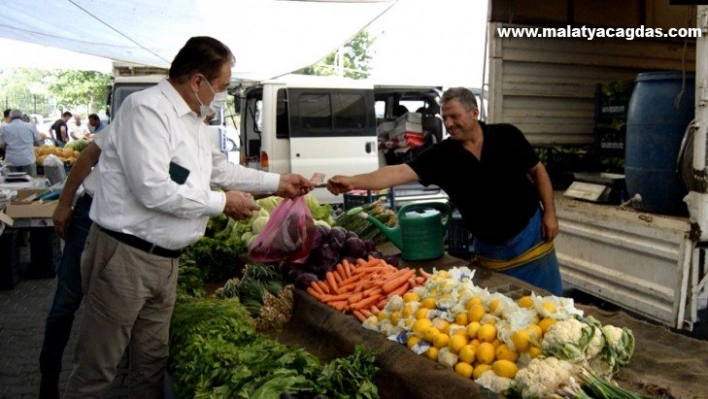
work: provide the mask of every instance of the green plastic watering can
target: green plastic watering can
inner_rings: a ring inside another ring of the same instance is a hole
[[[355,208],[349,211],[349,214],[355,214],[366,219],[380,229],[401,252],[401,259],[409,261],[420,261],[436,259],[444,256],[444,234],[448,227],[451,217],[451,207],[445,202],[425,202],[423,203],[412,203],[402,206],[398,212],[398,226],[394,227],[387,226],[374,217],[367,214],[359,208]]]

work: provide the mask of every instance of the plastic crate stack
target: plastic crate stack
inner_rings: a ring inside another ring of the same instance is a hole
[[[449,226],[446,237],[445,242],[448,254],[455,257],[467,260],[471,259],[472,251],[472,236],[466,227],[461,215],[458,211],[454,211],[451,216],[451,220]]]
[[[387,189],[376,193],[369,190],[353,190],[343,195],[344,203],[344,211],[357,207],[372,203],[382,198],[386,198],[388,203],[392,209],[395,209],[395,203],[393,191],[392,189]]]

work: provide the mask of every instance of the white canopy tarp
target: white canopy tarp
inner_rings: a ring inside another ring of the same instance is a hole
[[[237,59],[233,77],[242,79],[261,80],[279,76],[315,63],[340,46],[395,4],[396,0],[305,1],[289,0],[157,0],[147,1],[115,0],[0,0],[3,18],[0,24],[0,37],[70,50],[111,59],[167,68],[178,51],[190,37],[203,35],[215,37],[230,47]]]

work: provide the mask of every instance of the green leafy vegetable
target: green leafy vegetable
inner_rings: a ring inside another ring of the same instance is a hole
[[[317,358],[301,349],[283,345],[255,332],[251,319],[237,299],[196,299],[177,303],[174,309],[170,335],[170,358],[169,369],[174,378],[173,385],[177,397],[213,398],[274,398],[283,393],[294,394],[302,393],[327,394],[337,398],[378,398],[378,393],[372,379],[377,370],[373,353],[360,348],[351,356],[336,360],[323,367]]]

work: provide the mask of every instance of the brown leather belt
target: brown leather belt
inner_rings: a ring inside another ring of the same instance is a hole
[[[148,253],[169,258],[177,258],[182,254],[183,250],[171,250],[156,245],[137,237],[129,234],[109,230],[99,226],[100,230],[119,241],[125,244]]]

